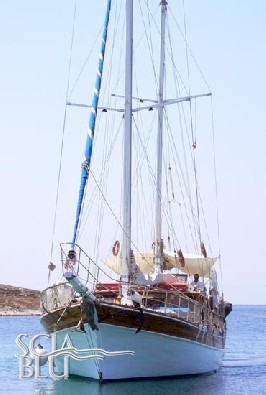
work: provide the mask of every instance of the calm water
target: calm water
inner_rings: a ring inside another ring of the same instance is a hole
[[[30,336],[43,332],[39,322],[39,317],[0,317],[0,393],[7,394],[38,394],[67,395],[74,394],[78,395],[111,394],[116,395],[134,393],[134,395],[151,394],[157,395],[188,394],[212,394],[216,395],[223,394],[233,395],[238,394],[266,394],[266,306],[234,306],[234,310],[228,318],[228,331],[226,352],[222,368],[214,375],[172,380],[157,380],[117,383],[110,383],[102,385],[83,379],[72,379],[53,382],[51,379],[29,379],[19,380],[18,375],[18,361],[15,357],[16,353],[22,353],[15,343],[16,336],[20,333],[26,333]]]

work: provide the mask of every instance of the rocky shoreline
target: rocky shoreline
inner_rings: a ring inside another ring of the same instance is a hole
[[[10,285],[6,285],[0,284],[0,316],[36,316],[41,315],[40,306],[40,291],[21,287],[15,287]]]

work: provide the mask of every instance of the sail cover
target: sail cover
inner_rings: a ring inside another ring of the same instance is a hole
[[[211,269],[217,259],[216,257],[204,257],[200,255],[190,254],[184,254],[184,266],[181,266],[177,254],[173,253],[164,254],[165,260],[167,260],[166,266],[170,269],[174,267],[189,275],[193,275],[197,273],[203,277],[209,277]]]
[[[185,273],[189,275],[193,275],[197,273],[203,277],[209,277],[211,269],[215,262],[216,262],[217,258],[208,257],[206,258],[200,255],[190,254],[184,254],[184,266],[181,266],[177,254],[173,253],[163,253],[163,265],[164,269],[169,270],[176,268]],[[139,269],[142,273],[147,274],[153,272],[154,268],[154,252],[134,252],[135,262]],[[120,262],[120,253],[116,256],[112,256],[107,259],[104,263],[116,273],[121,275]]]
[[[154,262],[153,264],[154,257],[154,253],[152,252],[144,252],[140,253],[134,252],[134,260],[140,271],[144,274],[148,274],[154,271]],[[120,253],[116,256],[110,256],[104,263],[116,273],[121,275],[121,253]]]

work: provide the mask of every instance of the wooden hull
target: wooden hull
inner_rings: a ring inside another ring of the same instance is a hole
[[[207,333],[207,329],[187,322],[183,319],[148,310],[105,303],[97,303],[98,326],[99,330],[92,330],[89,325],[85,324],[86,333],[74,330],[81,317],[80,305],[71,306],[66,309],[60,309],[47,314],[42,317],[42,323],[48,333],[56,332],[58,343],[57,348],[61,347],[67,333],[68,333],[74,346],[79,349],[90,348],[102,348],[108,351],[134,351],[135,355],[112,357],[107,357],[103,360],[91,361],[70,361],[70,374],[104,380],[118,380],[138,378],[181,376],[207,373],[215,371],[219,368],[223,356],[224,342],[224,336],[219,336],[212,333]],[[62,362],[59,357],[56,362],[59,367]],[[87,318],[83,313],[82,318],[85,323]]]

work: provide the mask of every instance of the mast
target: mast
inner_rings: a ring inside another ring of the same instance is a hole
[[[132,145],[132,75],[133,53],[133,0],[126,0],[126,53],[125,66],[126,70],[125,75],[125,104],[124,127],[124,139],[123,162],[124,167],[123,178],[123,231],[121,255],[121,279],[124,283],[122,286],[122,295],[127,291],[130,280],[131,254],[131,179]]]
[[[163,92],[164,86],[165,64],[165,27],[167,8],[167,4],[166,0],[161,0],[161,38],[160,61],[159,90],[158,95],[158,122],[157,145],[157,169],[156,192],[156,210],[155,245],[155,270],[157,273],[161,272],[162,244],[161,246],[162,230],[161,205],[162,185],[162,159],[163,137]]]

